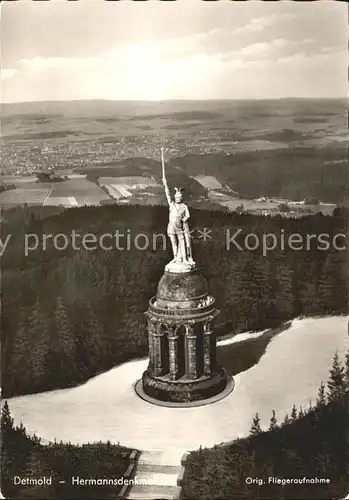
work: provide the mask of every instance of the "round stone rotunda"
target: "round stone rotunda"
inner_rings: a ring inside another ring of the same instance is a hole
[[[195,268],[186,272],[175,272],[165,271],[158,284],[156,296],[150,300],[148,310],[145,314],[148,322],[149,352],[149,365],[136,387],[136,391],[141,397],[149,402],[172,406],[196,406],[220,399],[233,388],[233,381],[223,368],[217,364],[216,355],[216,339],[212,323],[219,313],[215,306],[215,298],[208,293],[207,281]]]

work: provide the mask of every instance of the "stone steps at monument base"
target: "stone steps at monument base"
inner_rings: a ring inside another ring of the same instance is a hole
[[[174,486],[148,485],[134,485],[129,491],[124,498],[138,500],[173,500],[176,496],[178,492],[178,487]]]
[[[180,463],[182,455],[182,452],[177,452],[170,450],[171,451],[157,450],[145,450],[141,451],[140,455],[137,461],[138,464],[149,464],[168,466],[178,466]]]
[[[126,491],[125,498],[137,500],[172,500],[178,497],[180,488],[176,485],[180,469],[180,458],[174,454],[165,451],[145,450],[140,453],[136,462],[131,478],[135,480],[136,484],[130,486]]]
[[[137,462],[137,468],[141,471],[146,473],[149,472],[155,471],[160,473],[162,472],[169,473],[173,472],[174,473],[178,473],[179,467],[178,465],[165,465],[151,464],[139,462]]]

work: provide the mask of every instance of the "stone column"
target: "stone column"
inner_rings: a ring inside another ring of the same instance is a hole
[[[213,369],[212,362],[212,333],[211,324],[211,322],[204,323],[204,329],[203,334],[204,336],[203,340],[204,358],[204,375],[209,376],[211,375]]]
[[[152,335],[153,337],[154,360],[154,376],[159,376],[163,374],[164,367],[163,364],[163,333],[160,329],[161,325],[157,325]]]
[[[216,335],[213,329],[212,328],[211,335],[211,372],[215,372],[217,369],[217,352],[216,339]]]
[[[187,362],[186,369],[186,376],[190,379],[196,379],[198,375],[197,370],[197,338],[195,334],[192,326],[186,326],[186,358]]]
[[[178,337],[174,331],[169,331],[168,335],[169,351],[169,371],[171,380],[177,380],[179,377],[179,362],[178,341]]]
[[[148,331],[149,351],[149,370],[151,374],[153,374],[155,369],[155,346],[154,339],[155,325],[154,321],[148,320]]]

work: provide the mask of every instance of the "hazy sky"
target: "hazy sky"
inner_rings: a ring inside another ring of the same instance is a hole
[[[342,97],[347,95],[347,72],[348,6],[344,3],[323,0],[315,2],[262,2],[258,1],[238,2],[223,0],[212,2],[193,0],[131,2],[126,0],[115,2],[80,0],[76,2],[53,0],[42,2],[22,0],[16,2],[7,2],[1,6],[1,56],[2,100],[8,102],[42,100],[62,100],[98,98],[117,99],[221,98],[326,97]]]

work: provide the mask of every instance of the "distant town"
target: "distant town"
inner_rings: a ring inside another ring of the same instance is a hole
[[[47,141],[36,140],[34,146],[32,141],[23,140],[10,141],[4,138],[2,146],[2,173],[6,175],[25,175],[34,173],[43,169],[53,170],[57,168],[75,168],[85,166],[103,165],[108,164],[112,161],[124,159],[130,157],[141,157],[154,159],[158,158],[158,150],[164,142],[164,136],[159,134],[150,136],[145,135],[120,137],[108,139],[78,140],[73,138]],[[247,150],[280,149],[288,147],[281,143],[275,144],[264,141],[250,141],[244,140],[240,147],[238,141],[218,139],[215,132],[207,136],[207,130],[203,130],[198,137],[191,135],[186,137],[166,135],[166,146],[167,154],[174,157],[183,156],[188,153],[197,154],[207,154],[221,152],[228,154]]]

